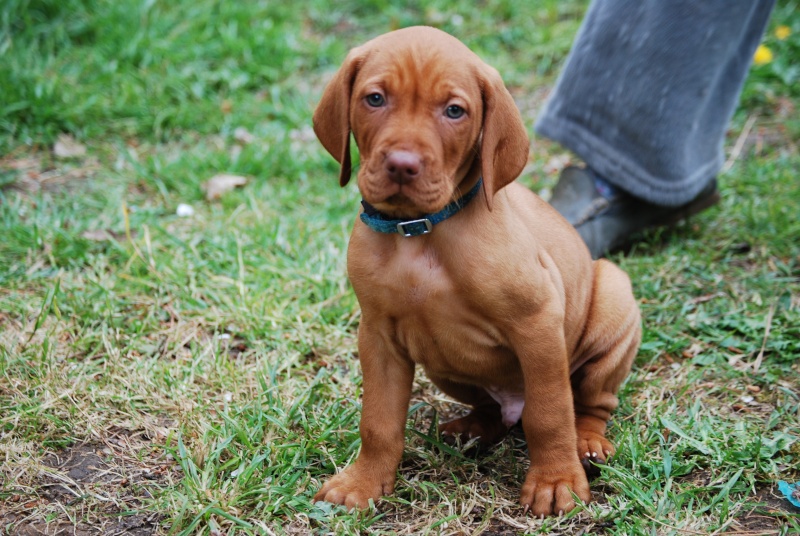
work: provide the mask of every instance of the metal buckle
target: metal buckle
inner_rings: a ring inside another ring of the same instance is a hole
[[[428,218],[419,219],[403,222],[398,223],[396,227],[398,232],[405,237],[409,237],[422,235],[430,233],[432,230],[432,223]],[[419,233],[414,233],[406,231],[405,226],[409,226],[414,224],[418,224],[420,223],[424,224],[425,228],[426,229]]]

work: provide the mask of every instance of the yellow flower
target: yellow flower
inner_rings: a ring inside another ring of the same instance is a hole
[[[756,65],[764,65],[770,63],[773,59],[773,54],[771,50],[767,47],[761,43],[758,47],[754,54],[753,61]]]
[[[780,25],[775,30],[775,37],[779,40],[784,40],[791,35],[791,29],[785,25]]]

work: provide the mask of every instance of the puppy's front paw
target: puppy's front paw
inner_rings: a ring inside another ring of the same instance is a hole
[[[573,510],[576,506],[572,493],[585,503],[591,502],[591,495],[588,482],[580,463],[576,459],[569,467],[558,470],[544,470],[534,467],[529,469],[521,494],[521,503],[526,512],[530,510],[537,518],[556,514],[561,515]]]
[[[355,463],[326,482],[313,498],[314,502],[322,501],[331,503],[344,505],[349,509],[364,509],[369,507],[369,500],[377,501],[381,496],[391,494],[394,487],[394,475],[390,478],[381,478],[368,469],[363,469]]]

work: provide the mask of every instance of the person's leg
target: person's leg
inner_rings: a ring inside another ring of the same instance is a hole
[[[766,25],[775,0],[595,0],[591,5],[555,89],[535,126],[538,133],[561,143],[582,158],[593,172],[622,192],[658,206],[681,207],[704,195],[716,192],[712,181],[724,161],[723,144],[726,128],[734,110],[754,52]]]

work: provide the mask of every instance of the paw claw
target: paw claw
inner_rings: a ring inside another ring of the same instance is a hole
[[[607,459],[614,454],[614,447],[602,434],[594,431],[578,428],[578,452],[583,454],[579,457],[588,477],[594,477],[600,474],[597,464],[602,464],[606,463]]]

